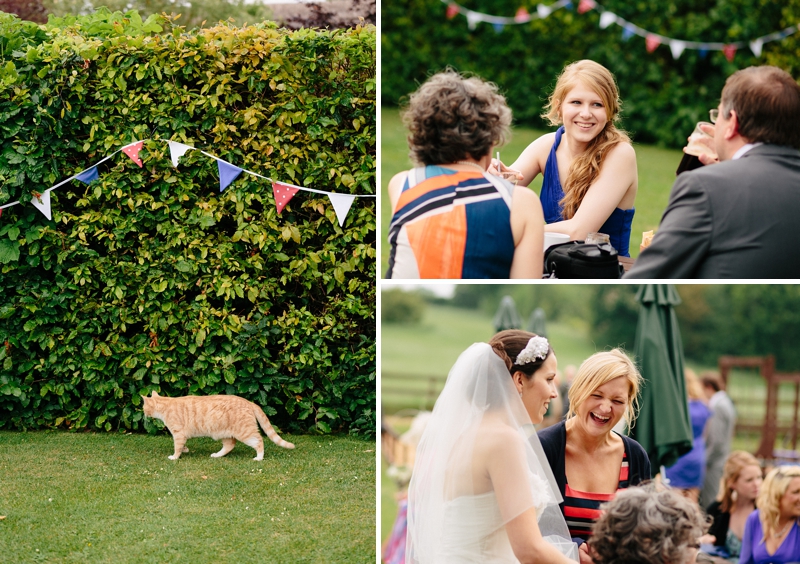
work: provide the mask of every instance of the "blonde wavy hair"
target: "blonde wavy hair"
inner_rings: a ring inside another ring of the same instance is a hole
[[[756,502],[764,534],[764,539],[777,532],[780,513],[781,500],[788,490],[791,481],[795,478],[800,478],[800,466],[781,466],[773,469],[768,473],[763,482]]]
[[[626,378],[629,384],[628,403],[625,414],[625,418],[628,429],[632,428],[639,408],[638,394],[643,379],[633,361],[620,349],[615,348],[610,351],[596,353],[584,361],[579,368],[571,385],[568,392],[569,402],[569,408],[566,418],[568,419],[576,415],[580,405],[590,397],[595,390],[606,383],[620,377]]]
[[[743,469],[749,466],[753,466],[761,468],[759,461],[750,453],[743,451],[732,451],[728,457],[724,465],[723,475],[721,479],[717,499],[720,503],[720,508],[722,512],[729,512],[733,507],[735,501],[734,494],[731,484],[736,482],[739,478]]]
[[[598,176],[605,157],[613,147],[622,142],[631,142],[627,134],[616,126],[621,108],[618,89],[614,77],[610,71],[598,63],[590,60],[580,60],[567,65],[559,76],[553,92],[545,106],[545,112],[541,117],[549,121],[551,125],[562,125],[561,106],[568,93],[579,84],[595,92],[601,99],[607,115],[607,122],[603,130],[592,140],[584,153],[576,156],[563,183],[564,197],[560,202],[564,219],[572,219],[589,188]]]

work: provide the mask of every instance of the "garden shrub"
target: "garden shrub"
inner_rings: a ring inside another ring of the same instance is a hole
[[[273,22],[238,28],[228,24],[188,32],[167,18],[101,10],[90,16],[55,19],[40,27],[0,13],[0,205],[20,200],[0,215],[0,429],[33,429],[46,427],[143,430],[140,395],[156,390],[165,395],[228,393],[241,395],[260,404],[276,425],[289,432],[347,432],[373,437],[375,430],[375,198],[356,198],[342,228],[326,195],[300,191],[279,216],[269,182],[244,173],[220,194],[216,161],[194,150],[185,154],[175,169],[165,140],[185,143],[268,178],[328,192],[375,195],[375,29],[371,26],[335,31],[278,29]],[[98,167],[100,178],[87,186],[76,180],[52,191],[52,222],[28,202],[36,195],[137,139],[144,140],[141,168],[121,152]]]
[[[547,17],[519,25],[507,25],[499,32],[490,24],[480,23],[471,31],[463,14],[447,20],[446,5],[439,0],[403,0],[382,5],[381,27],[382,61],[381,92],[383,105],[395,106],[431,74],[449,65],[462,72],[471,72],[497,83],[505,93],[518,124],[539,128],[550,128],[539,116],[564,64],[580,59],[590,58],[608,67],[617,77],[623,103],[622,124],[636,141],[682,148],[696,121],[708,119],[708,109],[716,107],[726,78],[737,69],[752,65],[779,64],[786,68],[793,63],[796,71],[797,35],[788,39],[764,44],[762,57],[758,58],[747,48],[739,49],[731,63],[721,51],[686,50],[675,61],[667,44],[648,54],[643,37],[622,38],[622,28],[615,24],[600,30],[598,10],[577,13],[578,1],[574,0],[571,7],[555,10]],[[649,1],[601,0],[602,7],[651,32],[682,40],[729,43],[752,40],[797,24],[800,13],[800,0],[773,2],[765,0],[720,0],[712,4],[691,0]],[[536,15],[538,4],[553,5],[554,1],[482,0],[456,0],[462,7],[486,14],[513,17],[520,7]]]

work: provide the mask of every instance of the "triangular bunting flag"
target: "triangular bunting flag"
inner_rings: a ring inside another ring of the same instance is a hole
[[[572,9],[573,7],[573,3],[570,1],[569,1],[563,6],[568,9]]]
[[[494,29],[497,34],[503,33],[502,32],[504,28],[504,24],[500,23],[494,23],[493,26]]]
[[[31,201],[32,204],[43,213],[48,220],[52,220],[51,213],[50,190],[46,190],[44,193],[40,194],[38,198],[34,195]]]
[[[726,58],[730,62],[732,62],[737,51],[737,47],[729,44],[724,46],[722,50]]]
[[[623,29],[622,33],[622,37],[623,41],[628,41],[634,34],[634,30],[628,27],[629,26],[624,26]]]
[[[646,35],[646,49],[648,53],[651,53],[660,45],[661,41],[659,37],[652,34]]]
[[[478,22],[482,21],[482,17],[479,13],[472,11],[467,12],[468,28],[471,30],[475,30]]]
[[[600,19],[599,25],[601,29],[606,29],[612,24],[616,22],[617,16],[613,13],[606,11],[601,14]]]
[[[524,23],[530,21],[530,15],[528,11],[527,11],[525,7],[520,7],[517,11],[515,15],[514,19],[516,23]]]
[[[98,170],[96,166],[90,168],[75,176],[76,179],[86,184],[90,184],[93,181],[99,178]]]
[[[189,150],[195,149],[193,147],[180,143],[172,141],[168,142],[172,162],[173,166],[177,168],[179,158],[185,154]]]
[[[685,50],[686,46],[685,42],[680,41],[676,40],[671,40],[669,46],[673,56],[673,58],[677,60],[681,55],[684,50]]]
[[[701,59],[705,59],[708,53],[708,49],[706,48],[699,48],[698,51],[698,53]]]
[[[549,16],[551,12],[552,11],[550,7],[543,4],[538,4],[537,7],[537,13],[539,17],[543,19]]]
[[[139,141],[126,147],[121,150],[132,159],[139,167],[143,167],[143,163],[139,156],[139,152],[143,146],[143,141]]]
[[[593,0],[580,0],[579,4],[577,9],[578,13],[582,14],[587,12],[594,8],[596,4]]]
[[[287,204],[298,191],[300,189],[278,183],[273,183],[273,192],[275,199],[277,211],[279,215]]]
[[[244,170],[217,158],[217,160],[220,182],[220,192],[224,191],[239,175]]]
[[[763,42],[760,38],[755,40],[751,41],[749,45],[753,53],[756,57],[760,57],[762,52]]]
[[[455,4],[448,4],[447,7],[446,12],[446,16],[449,20],[450,19],[454,18],[459,13],[459,9],[457,5]]]
[[[328,193],[329,198],[335,210],[340,227],[343,227],[347,215],[352,204],[356,196],[340,194]]]

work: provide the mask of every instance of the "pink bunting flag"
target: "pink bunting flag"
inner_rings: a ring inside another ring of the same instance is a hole
[[[530,15],[525,7],[520,7],[517,11],[514,18],[515,22],[520,23],[524,23],[530,20]]]
[[[453,4],[448,4],[447,7],[446,12],[446,16],[449,20],[450,19],[454,18],[459,13],[459,9],[457,5]]]
[[[593,0],[580,0],[577,10],[579,14],[583,14],[594,8],[596,4]]]
[[[143,167],[143,163],[139,156],[139,152],[143,146],[143,141],[138,142],[124,148],[122,151],[134,161],[139,167]]]
[[[298,191],[298,188],[293,187],[274,182],[273,185],[273,192],[275,199],[277,211],[279,215],[292,198]]]
[[[646,35],[646,49],[648,53],[652,53],[661,43],[660,38],[652,34]]]
[[[730,44],[724,46],[722,50],[726,58],[730,62],[732,62],[735,56],[737,50],[736,46]]]

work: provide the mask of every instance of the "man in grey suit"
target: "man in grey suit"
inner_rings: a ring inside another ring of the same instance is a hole
[[[652,244],[640,254],[625,278],[800,278],[800,245],[797,241],[800,220],[800,85],[786,72],[775,67],[759,66],[739,70],[727,79],[718,108],[710,112],[714,128],[714,144],[719,162],[680,174],[673,185],[668,204]]]
[[[736,416],[735,408],[730,398],[722,388],[722,384],[716,373],[706,373],[700,376],[704,392],[709,401],[709,407],[713,413],[706,423],[704,436],[705,440],[706,468],[704,482],[699,499],[700,506],[705,509],[716,499],[726,460],[729,454],[735,428]]]

